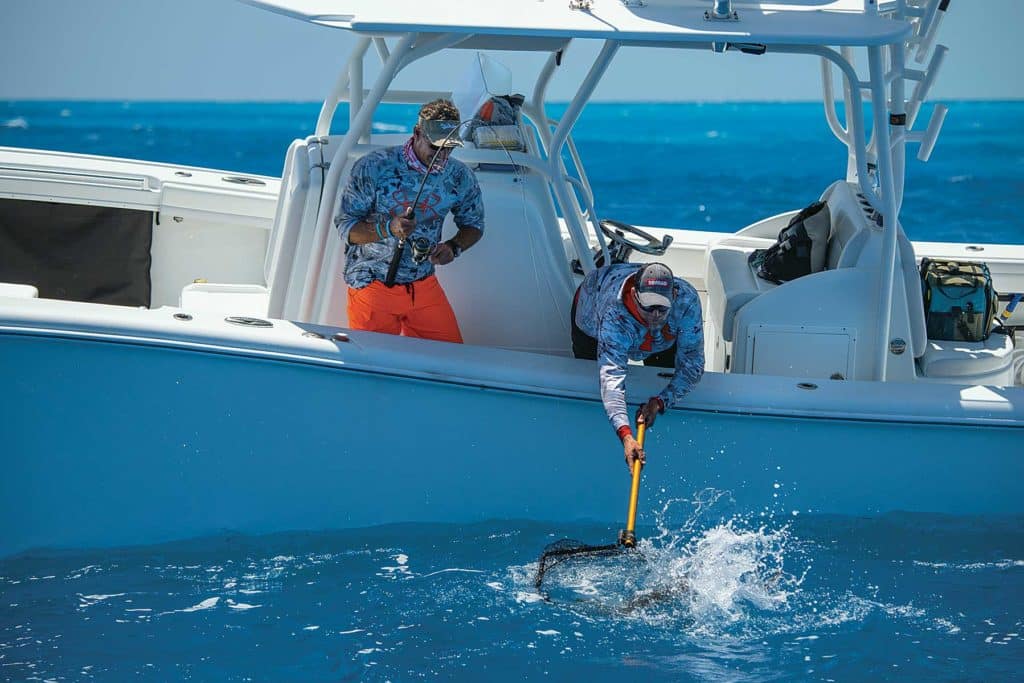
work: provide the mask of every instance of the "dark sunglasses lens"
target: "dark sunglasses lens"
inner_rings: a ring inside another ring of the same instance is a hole
[[[664,315],[669,311],[668,307],[659,305],[647,307],[641,307],[647,312],[656,315]]]

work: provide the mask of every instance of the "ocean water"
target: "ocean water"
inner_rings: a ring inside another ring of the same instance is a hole
[[[613,541],[615,526],[502,520],[472,525],[409,524],[336,532],[251,537],[230,535],[151,547],[97,551],[38,552],[0,561],[0,677],[5,680],[396,681],[434,680],[747,681],[1018,681],[1024,656],[1024,520],[896,514],[870,519],[816,516],[751,518],[717,509],[723,493],[706,491],[663,508],[659,525],[640,527],[640,552],[619,557],[566,563],[549,572],[540,592],[533,587],[536,558],[545,545],[566,533],[595,544]]]
[[[155,546],[115,549],[38,550],[0,560],[0,680],[403,681],[427,680],[756,681],[1014,681],[1024,672],[1024,517],[960,517],[899,513],[873,518],[793,514],[771,499],[761,511],[737,509],[727,492],[693,486],[678,489],[687,500],[661,500],[657,491],[641,490],[659,514],[640,520],[640,553],[559,565],[538,592],[533,585],[537,557],[546,545],[563,537],[604,544],[616,539],[619,509],[600,522],[497,520],[466,526],[424,523],[351,530],[250,536],[231,534]],[[845,168],[843,148],[828,134],[819,104],[605,104],[588,107],[575,133],[603,215],[640,224],[731,230],[768,215],[808,204]],[[278,175],[288,142],[309,133],[319,106],[312,104],[0,102],[0,145],[37,147]],[[1024,243],[1024,103],[955,103],[931,163],[910,162],[903,221],[912,239]],[[383,109],[375,126],[382,132],[408,132],[414,108]],[[574,519],[567,491],[565,520]]]
[[[833,181],[845,174],[845,149],[829,132],[820,103],[596,104],[588,106],[573,133],[595,192],[598,213],[605,217],[642,225],[734,231],[761,218],[810,204]],[[290,141],[311,134],[320,104],[42,102],[0,101],[0,145],[51,149],[143,159],[278,176]],[[1024,235],[1024,102],[953,102],[938,144],[928,164],[915,160],[916,145],[910,147],[902,222],[910,238],[917,240],[1022,244]],[[385,105],[374,122],[378,132],[407,132],[415,119],[415,106]],[[340,107],[336,119],[342,131],[347,123],[347,107]],[[931,111],[927,106],[918,120],[925,126]],[[565,106],[551,106],[550,114],[558,118]]]

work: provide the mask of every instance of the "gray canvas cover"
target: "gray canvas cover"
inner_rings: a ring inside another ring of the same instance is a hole
[[[0,200],[0,282],[34,285],[40,297],[87,302],[149,307],[151,299],[151,282],[150,275],[153,214],[146,211],[23,200]]]

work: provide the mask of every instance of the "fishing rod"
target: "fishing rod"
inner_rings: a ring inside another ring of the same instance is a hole
[[[439,155],[453,135],[464,125],[472,121],[471,119],[466,121],[458,122],[441,141],[436,148],[424,173],[413,202],[406,210],[404,217],[408,219],[414,218],[414,209],[418,204],[426,183]],[[402,236],[399,240],[391,259],[384,283],[389,288],[394,286],[398,270],[408,237]],[[414,240],[414,252],[425,253],[429,247],[429,241],[425,238],[418,238],[428,244],[419,244]]]

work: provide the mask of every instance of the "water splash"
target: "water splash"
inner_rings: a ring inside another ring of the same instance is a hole
[[[612,558],[583,558],[556,566],[547,585],[549,599],[578,613],[637,621],[653,626],[668,628],[678,627],[697,635],[724,634],[740,623],[744,632],[765,614],[783,610],[804,579],[806,566],[797,574],[789,573],[784,565],[788,554],[801,555],[787,525],[752,525],[744,518],[735,515],[722,521],[720,510],[732,501],[728,492],[705,488],[689,499],[670,499],[655,514],[657,534],[640,540],[638,553],[627,552]],[[535,570],[535,565],[518,568],[513,574],[517,583]]]

